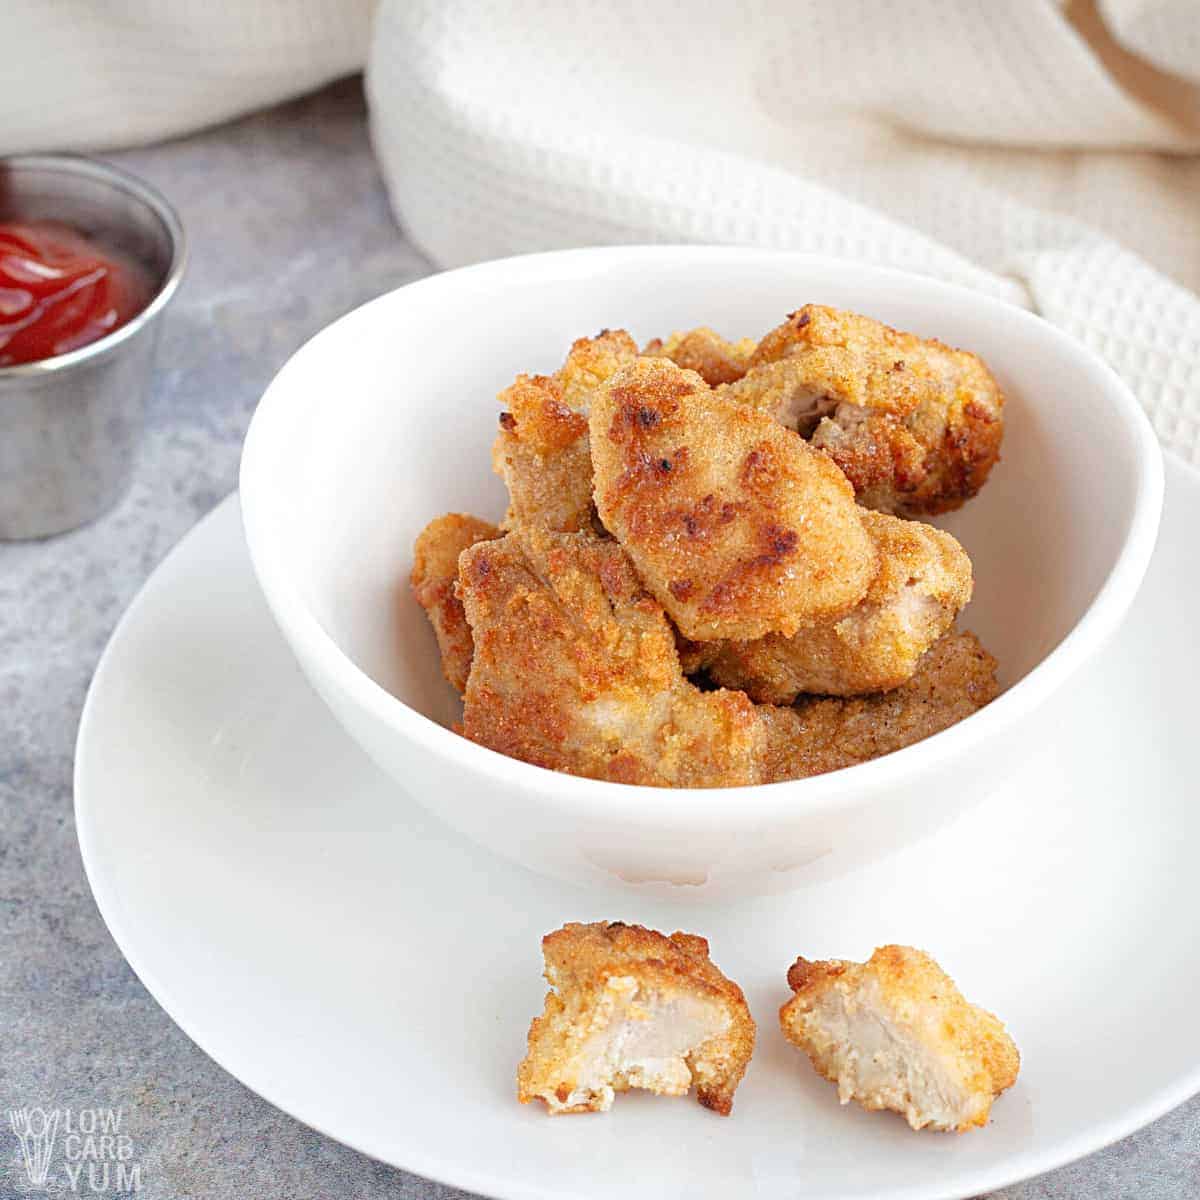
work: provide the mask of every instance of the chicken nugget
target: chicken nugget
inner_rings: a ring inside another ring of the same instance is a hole
[[[783,1034],[806,1054],[819,1074],[837,1085],[841,1104],[854,1100],[870,1111],[887,1109],[904,1115],[912,1128],[962,1132],[987,1123],[993,1101],[1016,1081],[1020,1060],[1016,1045],[995,1015],[965,1000],[951,979],[927,953],[909,947],[890,945],[877,949],[865,964],[837,960],[813,962],[798,957],[786,978],[795,995],[779,1010]]]
[[[636,784],[705,787],[755,783],[762,739],[753,704],[740,692],[701,692],[682,676],[673,632],[659,604],[648,594],[618,544],[582,534],[567,535],[518,528],[499,541],[478,544],[461,559],[460,590],[473,635],[474,659],[465,695],[463,731],[468,738],[526,762],[589,777]]]
[[[761,340],[744,377],[721,390],[730,398],[770,413],[830,455],[852,482],[860,503],[877,510],[906,516],[929,515],[954,510],[980,490],[998,457],[1003,431],[1003,395],[993,376],[977,355],[894,329],[860,314],[811,304],[796,311]]]
[[[465,688],[473,652],[473,640],[462,605],[455,592],[459,557],[462,551],[480,541],[500,537],[502,532],[490,523],[465,514],[451,513],[432,520],[419,535],[414,545],[414,562],[410,579],[413,595],[426,613],[433,627],[439,648],[443,675],[460,694]]]
[[[877,548],[879,567],[864,599],[842,618],[814,623],[789,638],[776,633],[757,640],[702,643],[689,647],[691,669],[706,669],[710,678],[721,686],[743,690],[756,702],[790,705],[802,692],[843,696],[885,691],[899,686],[912,676],[923,654],[948,631],[973,592],[971,562],[962,547],[951,535],[926,524],[864,510],[863,523]]]
[[[638,1088],[669,1096],[684,1096],[694,1087],[700,1104],[722,1115],[730,1114],[733,1096],[752,1055],[756,1031],[742,991],[710,962],[708,942],[700,936],[676,932],[668,936],[637,925],[600,921],[592,924],[570,923],[542,939],[546,978],[551,987],[542,1015],[533,1019],[528,1036],[528,1054],[518,1068],[518,1099],[523,1103],[540,1098],[551,1114],[609,1110],[615,1093]]]
[[[811,699],[790,708],[754,704],[741,691],[702,691],[684,677],[674,632],[658,602],[646,591],[618,543],[583,534],[553,534],[540,530],[516,530],[497,540],[477,543],[460,558],[459,590],[473,637],[474,653],[465,696],[462,732],[477,743],[535,765],[598,779],[656,786],[719,787],[783,781],[839,769],[905,747],[973,713],[995,695],[994,661],[970,634],[944,636],[923,658],[912,678],[894,691],[865,697]]]
[[[643,354],[649,357],[666,357],[681,367],[695,371],[712,387],[736,381],[744,375],[757,347],[755,340],[748,337],[732,343],[706,326],[683,332],[673,332],[667,340],[653,339],[644,347]]]
[[[603,330],[597,337],[576,340],[563,366],[553,376],[522,375],[498,397],[503,407],[499,420],[500,427],[492,451],[493,469],[505,482],[511,500],[504,528],[525,525],[566,532],[594,529],[595,521],[587,413],[593,391],[620,366],[637,358],[637,346],[626,332]]]
[[[775,632],[791,635],[815,620],[843,615],[863,597],[876,571],[876,554],[847,481],[833,463],[764,413],[720,397],[697,375],[661,358],[641,358],[617,371],[594,395],[589,416],[596,505],[603,524],[631,556],[641,576],[687,639],[751,639]]]
[[[760,782],[770,782],[809,777],[869,761],[913,744],[954,725],[986,705],[997,696],[996,661],[971,633],[947,633],[921,658],[911,679],[891,691],[856,697],[801,697],[793,707],[755,706],[767,733],[760,761]]]

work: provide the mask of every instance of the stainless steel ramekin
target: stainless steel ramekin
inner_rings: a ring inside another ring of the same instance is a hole
[[[176,291],[186,266],[186,246],[182,226],[172,207],[151,187],[109,164],[71,155],[0,156],[0,220],[47,220],[61,222],[138,261],[148,269],[155,289],[147,307],[114,332],[78,350],[33,363],[0,368],[0,539],[32,538],[63,532],[91,520],[112,506],[128,488],[143,427],[145,404],[162,313]]]

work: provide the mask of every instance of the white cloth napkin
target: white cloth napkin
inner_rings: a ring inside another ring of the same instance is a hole
[[[36,52],[5,55],[0,72],[0,150],[126,144],[192,128],[308,88],[355,67],[366,53],[373,139],[398,217],[409,234],[442,266],[560,246],[654,240],[757,244],[868,259],[960,282],[1034,309],[1100,352],[1134,388],[1165,444],[1200,464],[1200,141],[1200,7],[1195,0],[752,0],[512,0],[499,6],[470,0],[381,0],[371,28],[371,0],[259,0],[247,5],[215,5],[203,0],[129,0],[103,7],[81,0],[10,0],[5,41]],[[40,84],[47,62],[59,63],[50,93]]]
[[[367,49],[374,0],[2,0],[0,16],[0,153],[101,149],[135,145],[187,132],[301,94],[362,67]]]
[[[902,5],[865,0],[761,0],[737,5],[639,0],[518,2],[506,6],[385,0],[377,14],[368,72],[374,141],[396,208],[409,232],[444,265],[547,247],[640,240],[748,243],[861,258],[936,275],[1032,307],[1104,355],[1137,392],[1165,444],[1200,463],[1200,300],[1183,286],[1200,287],[1200,124],[1170,116],[1126,93],[1060,8],[1049,0],[910,0]],[[1180,50],[1200,38],[1200,7],[1192,0],[1108,0],[1115,26],[1132,32],[1140,51],[1200,77],[1200,54]]]

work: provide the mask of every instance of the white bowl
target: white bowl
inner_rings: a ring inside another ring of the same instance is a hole
[[[317,335],[286,364],[265,394],[248,433],[241,469],[242,506],[250,554],[268,604],[308,678],[347,731],[405,790],[463,834],[537,871],[582,882],[615,881],[686,896],[745,895],[789,888],[830,875],[913,840],[996,787],[1024,749],[1052,737],[1037,712],[1114,633],[1137,591],[1152,552],[1161,510],[1162,466],[1157,442],[1137,402],[1113,372],[1062,332],[1022,310],[931,279],[830,259],[738,248],[629,247],[587,249],[509,259],[433,276],[368,303]],[[496,519],[504,510],[504,490],[489,468],[500,390],[520,371],[551,371],[574,338],[607,327],[626,327],[638,340],[705,323],[731,336],[758,335],[809,300],[844,307],[981,353],[1009,397],[1003,459],[978,497],[943,523],[962,540],[974,562],[977,591],[963,621],[1000,660],[1001,696],[979,713],[931,739],[869,763],[808,780],[737,789],[665,790],[578,779],[507,758],[451,733],[459,702],[441,678],[434,639],[407,586],[414,537],[431,517],[453,509]]]

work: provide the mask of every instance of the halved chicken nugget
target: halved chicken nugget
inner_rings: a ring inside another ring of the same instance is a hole
[[[615,1093],[639,1087],[660,1095],[683,1096],[694,1086],[699,1103],[723,1115],[729,1115],[734,1094],[752,1055],[756,1030],[741,989],[712,964],[705,938],[678,932],[668,936],[643,927],[615,922],[569,924],[542,939],[546,978],[551,986],[542,1015],[533,1019],[528,1036],[528,1054],[518,1068],[518,1096],[522,1104],[540,1098],[551,1114],[609,1110]]]
[[[449,683],[460,693],[465,690],[473,653],[473,640],[463,607],[455,591],[460,553],[475,543],[500,537],[502,532],[490,523],[465,514],[451,513],[432,520],[419,535],[414,545],[414,562],[410,579],[413,595],[426,613],[433,627],[440,651],[442,671]]]
[[[884,691],[900,686],[913,675],[922,656],[947,631],[972,596],[972,563],[961,546],[950,534],[922,523],[864,510],[863,522],[877,549],[879,566],[864,599],[843,617],[813,624],[789,638],[775,633],[754,641],[728,641],[696,644],[692,664],[706,670],[713,681],[725,687],[743,690],[756,702],[790,705],[802,692],[844,696]]]
[[[876,571],[876,554],[847,481],[834,464],[765,414],[715,395],[699,375],[660,358],[641,358],[617,371],[593,396],[590,421],[595,500],[601,520],[629,554],[642,577],[687,639],[758,638],[774,631],[789,635],[816,620],[844,614],[863,597]]]
[[[866,964],[838,960],[811,962],[799,957],[786,976],[794,995],[779,1011],[784,1035],[807,1054],[819,1074],[837,1084],[841,1104],[854,1100],[869,1110],[888,1109],[904,1115],[911,1127],[961,1132],[987,1123],[993,1101],[1016,1081],[1020,1060],[1016,1045],[995,1015],[965,1000],[953,982],[928,954],[906,946],[888,945],[877,949]]]

